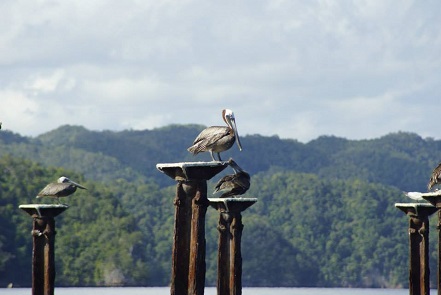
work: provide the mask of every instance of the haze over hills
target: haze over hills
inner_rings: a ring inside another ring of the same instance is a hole
[[[441,159],[441,141],[421,137],[414,133],[399,132],[368,140],[350,140],[333,136],[322,136],[307,143],[275,136],[248,135],[241,138],[244,150],[240,153],[235,145],[222,155],[223,159],[234,158],[238,164],[252,175],[251,188],[245,195],[257,197],[259,201],[244,213],[243,256],[243,281],[246,286],[398,287],[407,285],[407,218],[393,206],[395,202],[409,202],[401,191],[425,191],[430,173]],[[188,161],[211,161],[208,153],[192,156],[186,149],[204,126],[198,125],[172,125],[161,128],[139,131],[91,131],[79,126],[63,126],[34,138],[26,137],[4,130],[0,132],[0,222],[0,287],[12,282],[21,285],[30,285],[30,219],[17,209],[19,204],[38,201],[32,197],[46,184],[64,174],[85,185],[90,190],[78,192],[66,201],[71,207],[57,219],[57,284],[66,286],[137,285],[167,285],[169,281],[172,241],[174,181],[156,170],[155,164]],[[214,285],[216,276],[217,213],[213,210],[207,210],[207,284]],[[209,194],[221,174],[209,182]]]

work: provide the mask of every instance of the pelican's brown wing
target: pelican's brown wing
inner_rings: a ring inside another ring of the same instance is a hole
[[[215,192],[222,190],[227,191],[221,195],[221,198],[244,194],[250,187],[250,177],[248,173],[244,172],[240,172],[233,175],[226,175],[217,183],[216,187]]]
[[[37,197],[60,197],[67,196],[71,194],[76,191],[76,186],[71,184],[72,183],[49,183],[43,190],[38,193]]]
[[[438,184],[441,179],[441,162],[433,171],[429,182],[428,185],[428,190],[430,190],[434,185]]]
[[[212,126],[205,129],[198,135],[194,141],[192,146],[188,148],[188,151],[194,154],[198,154],[200,152],[209,151],[210,147],[223,138],[227,137],[231,133],[231,129],[227,127],[221,126]]]
[[[223,177],[217,182],[214,192],[215,193],[222,190],[234,188],[234,185],[232,181],[234,179],[235,175],[227,175]]]
[[[242,172],[238,172],[240,173],[236,174],[236,177],[234,181],[236,184],[246,191],[247,190],[249,189],[250,185],[250,177],[248,173]]]

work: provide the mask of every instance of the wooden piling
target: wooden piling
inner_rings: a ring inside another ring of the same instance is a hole
[[[32,264],[32,295],[54,295],[55,277],[55,257],[54,253],[55,245],[55,236],[56,232],[55,227],[55,221],[54,217],[65,211],[69,207],[66,205],[32,204],[25,205],[21,205],[18,207],[28,213],[33,219],[33,227],[32,232],[33,241]]]
[[[188,270],[190,249],[188,248],[189,242],[189,233],[191,230],[190,226],[191,224],[190,220],[191,212],[189,212],[189,206],[185,203],[189,202],[185,193],[183,190],[183,184],[180,180],[177,185],[177,190],[176,197],[174,201],[175,209],[175,214],[174,233],[172,255],[172,263],[171,286],[171,294],[187,294],[183,290],[188,290]]]
[[[230,227],[231,217],[230,213],[220,212],[219,217],[218,229],[219,233],[218,246],[218,263],[217,268],[218,272],[217,287],[218,294],[230,294],[230,283],[229,279],[230,275],[230,247],[229,243],[231,238]]]
[[[164,173],[178,182],[176,196],[174,201],[175,207],[175,223],[172,259],[171,292],[172,295],[204,295],[205,275],[206,266],[205,261],[206,250],[205,233],[205,217],[207,208],[209,204],[207,197],[207,181],[227,167],[228,163],[214,161],[212,162],[178,163],[166,164],[157,164],[157,169]]]
[[[189,279],[188,294],[204,294],[205,280],[206,264],[205,260],[206,252],[205,227],[205,219],[207,208],[209,204],[207,197],[207,186],[205,181],[200,181],[196,183],[191,183],[194,187],[196,189],[194,197],[191,204],[192,213],[191,218],[190,250],[189,268]]]
[[[406,203],[404,204],[395,204],[396,207],[404,212],[409,218],[409,225],[408,229],[409,237],[409,295],[430,295],[430,279],[429,256],[429,216],[437,211],[436,207],[427,203]]]
[[[219,232],[218,253],[218,271],[217,290],[218,294],[227,295],[238,295],[242,294],[242,266],[241,243],[243,228],[242,217],[241,212],[245,210],[256,202],[257,198],[210,198],[210,205],[219,211],[219,221],[218,228]]]
[[[437,280],[437,295],[441,295],[441,209],[441,191],[438,190],[438,191],[422,194],[422,197],[436,207],[438,211],[438,222],[437,226],[438,232],[438,259]]]

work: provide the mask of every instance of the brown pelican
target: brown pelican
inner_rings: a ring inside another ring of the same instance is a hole
[[[429,182],[428,185],[428,190],[431,190],[433,186],[440,183],[441,181],[441,162],[433,171]]]
[[[228,162],[233,169],[235,173],[231,175],[227,175],[220,179],[216,185],[213,194],[217,193],[219,191],[226,191],[221,196],[221,198],[224,198],[237,195],[241,195],[245,193],[249,189],[250,185],[250,175],[241,168],[237,164],[234,160],[230,158]]]
[[[418,201],[421,201],[425,199],[421,196],[424,194],[420,192],[403,192],[405,195],[411,199]]]
[[[46,186],[43,190],[38,193],[37,198],[44,197],[49,197],[56,198],[58,203],[60,203],[59,201],[59,197],[66,197],[72,194],[76,191],[77,188],[86,189],[85,187],[75,182],[70,180],[69,178],[63,176],[61,177],[60,177],[56,183],[51,183]]]
[[[219,153],[225,151],[231,148],[235,141],[236,141],[240,151],[242,150],[242,148],[236,126],[234,114],[232,110],[228,109],[223,109],[222,114],[223,120],[226,122],[227,126],[212,126],[205,129],[198,135],[194,141],[192,146],[188,148],[188,151],[195,155],[201,152],[209,151],[213,160],[216,161],[213,153],[217,153],[219,161],[222,161]]]

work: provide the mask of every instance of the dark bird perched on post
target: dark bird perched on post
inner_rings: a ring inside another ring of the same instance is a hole
[[[224,109],[222,112],[222,116],[227,126],[212,126],[205,129],[198,135],[194,141],[192,146],[187,149],[190,152],[195,155],[201,152],[209,151],[213,160],[216,161],[213,153],[217,153],[218,159],[220,161],[222,161],[219,153],[227,150],[231,148],[235,141],[236,141],[240,151],[242,151],[242,148],[236,126],[234,114],[232,110],[228,109]]]
[[[43,190],[38,193],[37,198],[44,197],[49,197],[56,198],[58,203],[60,204],[59,197],[66,197],[72,194],[76,191],[77,188],[83,189],[87,189],[85,187],[75,182],[70,180],[69,178],[63,176],[61,177],[60,177],[56,183],[51,183],[46,186]]]
[[[431,190],[433,186],[440,183],[441,181],[441,162],[433,171],[431,175],[430,182],[429,180],[428,186],[428,190]]]
[[[227,175],[220,179],[216,185],[213,194],[217,193],[219,191],[226,191],[221,196],[221,198],[224,198],[237,195],[241,195],[245,193],[249,189],[250,185],[250,175],[246,172],[239,166],[237,164],[234,160],[230,158],[228,162],[233,169],[235,173],[231,175]]]

